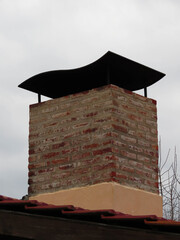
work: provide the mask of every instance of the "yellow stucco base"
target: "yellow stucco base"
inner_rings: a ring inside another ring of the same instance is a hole
[[[107,209],[111,209],[122,212],[127,214],[138,215],[149,215],[153,214],[162,217],[162,198],[158,194],[154,194],[149,192],[133,188],[121,185],[117,183],[101,183],[94,185],[83,187],[57,191],[58,192],[48,193],[42,194],[30,197],[30,200],[36,200],[50,204],[59,205],[73,205],[76,207],[80,207],[86,209],[92,210]]]

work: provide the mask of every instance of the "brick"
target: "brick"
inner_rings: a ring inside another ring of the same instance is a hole
[[[151,173],[141,170],[137,169],[135,170],[136,174],[137,174],[142,177],[143,176],[150,178],[151,178],[152,174],[151,176]]]
[[[98,130],[98,128],[90,128],[85,130],[84,129],[83,133],[86,134],[92,133]]]
[[[29,162],[29,163],[34,162],[36,162],[37,158],[36,156],[32,156],[28,158]]]
[[[42,125],[44,126],[42,127],[46,128],[50,127],[55,126],[59,123],[57,122],[50,122]]]
[[[60,118],[70,115],[70,112],[69,111],[65,112],[67,111],[63,112],[62,112],[52,115],[52,118],[56,118],[54,119],[59,118]]]
[[[84,159],[92,155],[91,154],[90,152],[86,152],[84,153],[77,154],[72,156],[72,160],[74,161]]]
[[[150,163],[150,158],[146,157],[148,156],[140,155],[138,153],[137,158],[137,160],[141,161],[145,163]]]
[[[29,155],[35,154],[35,150],[33,149],[29,149]]]
[[[28,167],[29,171],[31,169],[37,169],[43,167],[47,166],[46,165],[46,163],[44,162],[38,162],[40,163],[33,164],[29,164]]]
[[[138,129],[143,131],[148,132],[150,131],[150,128],[142,125],[138,124]]]
[[[66,154],[70,154],[76,152],[80,151],[79,150],[79,147],[71,147],[73,148],[65,149],[61,151],[63,155]]]
[[[76,131],[78,132],[71,132],[67,134],[64,135],[64,139],[75,137],[76,137],[80,135],[80,131]]]
[[[69,157],[65,157],[63,158],[63,157],[55,160],[49,161],[47,162],[47,166],[51,165],[55,165],[69,162]]]
[[[121,134],[121,139],[129,143],[131,143],[135,144],[137,140],[134,138],[128,136],[122,135]]]
[[[28,177],[36,176],[36,172],[34,171],[29,171],[28,173]]]
[[[97,155],[101,155],[107,153],[112,153],[113,152],[112,148],[108,147],[110,148],[106,148],[98,150],[93,151],[93,155],[96,156]]]
[[[123,119],[121,121],[122,124],[128,127],[132,128],[136,128],[136,124],[133,122]]]
[[[141,178],[131,176],[131,177],[128,178],[135,183],[141,184],[140,185],[144,183],[144,180]]]
[[[123,150],[120,150],[120,154],[123,156],[127,157],[131,159],[136,159],[136,154],[134,153]]]
[[[128,118],[131,120],[139,122],[142,122],[143,121],[142,117],[137,116],[133,114],[128,114]]]
[[[131,99],[130,102],[132,105],[142,108],[144,107],[144,104],[142,102],[136,101],[133,99]]]
[[[72,172],[75,174],[82,175],[80,174],[85,174],[89,172],[89,168],[85,167],[86,168],[77,168]]]
[[[119,168],[123,171],[130,173],[134,173],[135,169],[134,171],[134,168],[126,166],[122,166]]]
[[[131,160],[129,160],[128,163],[129,165],[137,169],[142,169],[143,167],[143,163],[137,161]]]
[[[69,146],[69,143],[67,142],[60,142],[62,143],[57,143],[53,145],[52,144],[52,149],[57,149],[62,148],[66,146]]]
[[[127,147],[127,144],[126,144],[122,142],[117,140],[114,140],[112,141],[113,145],[123,148]]]
[[[132,145],[128,145],[129,150],[133,151],[134,152],[142,153],[143,152],[143,148]]]
[[[146,147],[150,147],[150,143],[148,141],[140,139],[138,139],[138,144],[141,146]]]
[[[80,187],[106,181],[113,181],[118,183],[156,193],[158,192],[157,185],[158,171],[157,173],[158,159],[157,132],[157,113],[156,106],[152,100],[112,85],[109,85],[104,87],[91,90],[86,92],[47,101],[45,103],[30,107],[29,160],[29,191],[30,195],[74,187]],[[150,181],[146,184],[145,180]]]
[[[74,168],[74,164],[70,163],[72,164],[66,164],[59,166],[59,169],[62,170],[66,170],[70,168]]]
[[[91,149],[96,148],[100,146],[100,144],[96,143],[91,143],[93,144],[88,144],[83,146],[82,149]]]
[[[85,126],[88,126],[90,124],[87,122],[82,123],[76,124],[71,127],[74,129],[81,128]]]
[[[135,113],[136,112],[136,108],[131,106],[128,104],[122,104],[122,108],[126,110],[127,111]]]
[[[96,110],[95,112],[92,112],[84,115],[82,116],[86,118],[96,116],[98,113]]]
[[[96,119],[95,118],[94,123],[101,123],[106,122],[112,119],[110,118],[112,117],[105,117],[103,118]]]
[[[45,169],[40,169],[38,172],[39,174],[44,173],[46,173],[54,171],[54,168],[43,168]]]
[[[43,155],[43,159],[49,159],[53,157],[53,158],[60,155],[60,152],[51,152]]]
[[[125,175],[120,173],[116,173],[116,176],[115,177],[119,179],[127,180],[128,178],[129,177]]]
[[[134,92],[124,89],[123,88],[124,93],[126,93],[132,95],[133,93]]]
[[[99,170],[97,171],[101,170],[114,168],[118,168],[117,167],[116,163],[112,162],[108,162],[110,163],[96,165],[92,167],[93,171],[96,171]]]
[[[125,127],[113,124],[112,123],[112,127],[116,130],[121,132],[126,133],[128,132],[127,128],[125,128]]]
[[[157,137],[153,137],[150,135],[146,134],[146,140],[147,138],[148,142],[152,142],[157,143]]]

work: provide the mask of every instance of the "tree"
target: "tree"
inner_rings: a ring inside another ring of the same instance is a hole
[[[168,151],[166,158],[164,162],[162,161],[161,148],[161,140],[159,143],[159,192],[163,199],[163,216],[168,219],[180,221],[180,180],[178,174],[176,147],[174,151],[174,156],[173,160],[170,160],[170,148]]]

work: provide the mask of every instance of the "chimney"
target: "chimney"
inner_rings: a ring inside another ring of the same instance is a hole
[[[137,215],[150,214],[162,215],[162,199],[158,191],[158,146],[156,101],[147,97],[147,87],[159,80],[164,74],[149,68],[113,53],[109,52],[93,63],[79,69],[54,71],[39,74],[23,82],[19,87],[38,93],[39,103],[30,106],[29,144],[29,185],[28,194],[31,199],[59,205],[72,205],[92,210],[103,209],[113,209],[124,213]],[[40,94],[54,98],[44,102],[40,102]],[[145,88],[145,97],[131,91]]]

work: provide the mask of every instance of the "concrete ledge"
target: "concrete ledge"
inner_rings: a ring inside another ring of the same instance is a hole
[[[161,218],[163,214],[162,203],[162,197],[156,194],[141,190],[121,185],[120,184],[111,182],[112,183],[102,183],[84,187],[67,189],[68,190],[62,190],[55,192],[42,194],[30,197],[30,200],[36,200],[38,201],[56,205],[72,205],[86,209],[92,210],[105,209],[111,209],[122,212],[127,214],[138,215],[156,215]]]

